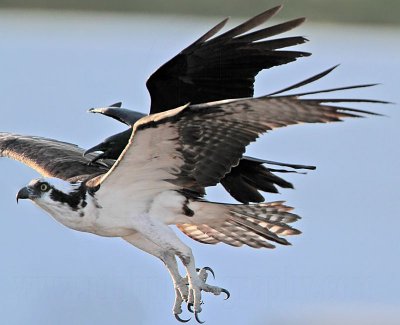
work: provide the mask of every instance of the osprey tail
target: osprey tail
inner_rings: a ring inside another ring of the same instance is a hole
[[[176,225],[180,230],[188,236],[195,240],[203,243],[214,244],[222,242],[232,246],[238,246],[247,245],[254,248],[276,248],[271,242],[278,243],[284,245],[291,245],[288,241],[280,236],[296,235],[302,232],[288,225],[289,224],[301,218],[299,216],[290,212],[293,208],[284,205],[282,201],[246,205],[222,204],[202,201],[190,202],[189,208],[194,211],[193,220],[195,223]]]

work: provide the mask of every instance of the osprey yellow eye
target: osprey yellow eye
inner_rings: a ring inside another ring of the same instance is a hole
[[[45,192],[49,190],[49,185],[45,183],[42,183],[40,186],[40,190],[43,192]]]

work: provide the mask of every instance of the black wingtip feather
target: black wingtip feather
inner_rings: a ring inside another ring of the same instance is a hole
[[[283,6],[279,4],[279,6],[274,7],[263,12],[249,19],[243,23],[235,27],[221,35],[220,36],[219,38],[232,38],[241,34],[245,33],[253,28],[258,26],[265,22],[275,15],[281,10]]]
[[[273,36],[284,33],[297,27],[302,24],[306,20],[303,18],[300,18],[292,20],[286,22],[268,27],[249,33],[239,36],[235,38],[236,41],[247,42],[252,42],[267,38]],[[308,41],[307,39],[304,40]]]
[[[317,166],[307,165],[295,164],[279,162],[257,158],[247,156],[243,156],[243,159],[246,159],[247,161],[261,164],[265,164],[281,166],[288,167],[296,169],[302,169],[315,170]]]
[[[186,50],[190,49],[190,48],[195,46],[206,41],[212,37],[220,31],[226,24],[229,19],[229,17],[227,17],[203,35],[188,47]]]
[[[297,97],[309,95],[314,94],[319,94],[323,93],[334,92],[344,90],[350,90],[355,89],[372,87],[377,85],[379,84],[375,84],[371,83],[372,84],[364,84],[348,86],[340,87],[333,88],[320,90],[316,91],[311,91],[307,92],[299,93],[289,95],[287,96],[292,96]]]
[[[280,90],[269,94],[264,97],[280,94],[288,91],[291,90],[302,87],[303,86],[313,82],[322,78],[331,72],[339,66],[339,64],[336,65],[322,72],[315,75],[300,82]]]

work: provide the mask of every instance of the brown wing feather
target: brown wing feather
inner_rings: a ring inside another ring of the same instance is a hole
[[[216,185],[232,167],[237,165],[243,154],[247,145],[254,141],[263,133],[276,128],[302,123],[323,123],[340,121],[344,118],[361,116],[368,112],[326,105],[324,100],[304,100],[292,96],[272,98],[268,97],[254,98],[217,102],[190,106],[175,117],[169,120],[179,130],[181,147],[180,151],[184,155],[185,165],[181,167],[182,172],[178,181],[182,181],[186,175],[191,179],[195,179],[198,185],[204,187]],[[170,120],[175,118],[176,122]]]
[[[55,177],[66,180],[73,177],[84,175],[96,175],[107,172],[111,165],[106,165],[96,164],[88,165],[92,156],[82,157],[84,150],[76,145],[69,143],[41,137],[31,136],[26,136],[9,133],[0,133],[0,157],[7,157],[21,162],[35,170],[45,177]]]
[[[193,224],[178,224],[177,227],[185,234],[191,238],[202,243],[211,244],[215,244],[221,242],[236,247],[246,245],[255,248],[276,248],[270,241],[285,245],[289,245],[288,241],[280,236],[296,235],[302,233],[287,224],[294,222],[301,217],[289,212],[292,208],[284,205],[281,201],[267,203],[242,205],[217,204],[209,202],[198,202],[190,206],[194,208]],[[219,214],[213,218],[211,214]]]

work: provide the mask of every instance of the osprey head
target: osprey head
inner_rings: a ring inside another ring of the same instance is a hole
[[[86,200],[86,186],[81,182],[73,182],[73,183],[56,178],[40,178],[32,180],[27,186],[20,189],[16,196],[17,204],[19,199],[29,199],[43,208],[49,208],[56,205],[61,206],[67,205],[75,212],[78,208],[86,205],[85,198]]]

